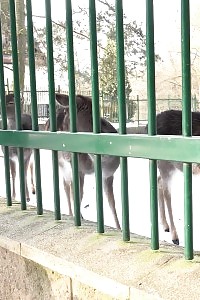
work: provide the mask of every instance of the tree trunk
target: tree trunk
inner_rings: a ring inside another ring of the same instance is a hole
[[[25,16],[25,7],[24,0],[15,0],[16,16],[16,20],[18,47],[18,51],[19,73],[20,89],[23,94],[24,88],[25,66],[26,60],[26,37]],[[4,53],[8,55],[10,54],[11,56],[11,46],[10,25],[9,4],[8,0],[1,0],[0,2],[1,18],[2,25],[3,43],[3,49]]]
[[[18,49],[18,53],[19,69],[19,73],[20,89],[23,94],[24,88],[25,68],[26,58],[26,36],[25,17],[25,8],[24,1],[22,0],[15,0],[16,10],[16,21],[17,31]]]

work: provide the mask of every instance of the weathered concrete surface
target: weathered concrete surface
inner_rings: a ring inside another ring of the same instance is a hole
[[[135,299],[200,299],[200,255],[196,255],[194,261],[185,261],[183,255],[183,248],[162,244],[159,251],[150,251],[150,240],[132,235],[129,243],[122,242],[122,233],[106,227],[106,234],[100,235],[96,233],[96,225],[85,221],[79,229],[75,227],[71,218],[64,216],[62,221],[55,221],[52,212],[45,212],[43,216],[37,216],[35,208],[30,208],[26,211],[20,211],[20,204],[14,204],[11,208],[6,207],[5,202],[1,199],[0,204],[0,258],[0,283],[1,299]],[[19,291],[25,295],[25,291],[29,291],[28,297],[18,295]],[[41,283],[43,287],[42,294],[38,294],[41,290]],[[9,295],[7,286],[11,286]],[[15,297],[11,297],[11,293],[15,293]]]
[[[66,299],[70,299],[71,294],[70,285],[70,278],[66,277],[63,281],[63,276],[57,273],[31,261],[20,256],[5,249],[0,247],[0,279],[0,299],[4,300],[29,299],[62,299],[63,295],[66,295]]]

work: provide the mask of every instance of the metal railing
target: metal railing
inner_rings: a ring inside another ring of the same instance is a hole
[[[79,194],[78,159],[77,153],[95,153],[96,194],[97,202],[97,231],[100,233],[104,232],[104,226],[102,192],[101,155],[109,155],[120,156],[121,182],[122,220],[123,240],[128,241],[130,237],[128,191],[127,157],[137,157],[149,159],[151,216],[151,249],[159,249],[157,190],[157,160],[172,160],[184,162],[185,240],[185,259],[193,259],[192,216],[192,177],[191,162],[200,162],[199,146],[200,138],[192,139],[191,134],[191,99],[190,56],[190,43],[189,0],[181,0],[182,57],[183,97],[182,105],[183,123],[183,137],[156,136],[156,112],[155,79],[154,27],[153,0],[146,0],[146,37],[148,104],[148,135],[126,135],[126,107],[124,63],[123,26],[123,13],[122,0],[115,0],[116,14],[117,75],[118,81],[119,134],[100,134],[100,123],[98,69],[96,28],[96,15],[95,0],[89,0],[90,47],[91,51],[91,65],[93,117],[93,133],[77,133],[76,121],[74,62],[72,13],[71,0],[66,0],[66,30],[69,83],[70,132],[56,133],[56,115],[53,52],[51,11],[51,0],[45,0],[46,14],[46,35],[49,88],[49,109],[51,125],[50,132],[38,131],[37,97],[36,88],[33,39],[33,30],[31,0],[26,0],[27,16],[28,50],[30,70],[31,94],[31,105],[33,125],[33,131],[21,131],[21,122],[20,94],[19,81],[17,39],[16,36],[15,1],[9,0],[10,10],[12,55],[14,74],[14,87],[17,131],[7,130],[2,51],[2,41],[0,37],[0,89],[1,107],[3,119],[3,130],[0,130],[0,137],[1,145],[5,146],[5,167],[7,202],[8,206],[12,205],[10,186],[9,169],[8,146],[14,146],[19,148],[20,187],[21,197],[21,208],[26,210],[26,203],[24,181],[24,171],[23,148],[34,148],[36,171],[37,211],[39,215],[43,213],[41,188],[40,161],[39,149],[47,149],[52,150],[53,180],[55,215],[56,220],[61,220],[59,188],[58,163],[58,151],[67,151],[72,152],[72,160],[75,225],[80,227],[81,221]]]
[[[144,98],[140,98],[138,94],[136,97],[126,98],[126,122],[134,122],[138,126],[146,124],[148,120],[148,100]],[[119,123],[119,110],[117,97],[110,96],[110,95],[99,90],[99,95],[100,115],[104,118],[111,122],[115,123]],[[37,95],[37,102],[39,122],[48,118],[49,118],[49,92],[46,88],[36,91]],[[156,113],[171,109],[177,109],[182,110],[182,99],[168,96],[168,98],[156,98]],[[31,114],[31,94],[30,87],[26,87],[26,88],[23,92],[23,101],[24,99],[23,111]],[[198,100],[196,95],[193,95],[191,101],[192,111],[199,111],[200,105],[200,101]],[[92,97],[92,91],[88,90],[84,90],[78,93],[85,96]],[[62,91],[59,85],[55,90],[60,93],[68,94],[68,91]],[[14,93],[8,87],[7,93]],[[10,87],[9,86],[8,82],[6,86]]]

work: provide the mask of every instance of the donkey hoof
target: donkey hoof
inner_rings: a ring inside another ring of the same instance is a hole
[[[179,239],[174,239],[176,240],[172,240],[173,243],[177,245],[179,245]]]
[[[26,198],[26,201],[29,202],[30,202],[30,198]]]
[[[165,228],[164,230],[165,232],[169,232],[170,231],[169,228]]]
[[[35,193],[35,189],[32,189],[32,194],[35,195],[36,191]]]

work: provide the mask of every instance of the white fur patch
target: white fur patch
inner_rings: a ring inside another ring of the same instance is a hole
[[[59,160],[59,166],[62,172],[63,176],[65,180],[65,181],[70,182],[72,181],[72,173],[71,164],[66,160],[62,157],[60,157]]]

